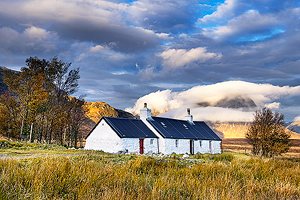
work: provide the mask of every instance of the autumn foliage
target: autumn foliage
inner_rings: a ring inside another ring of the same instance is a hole
[[[267,108],[264,108],[255,112],[254,119],[247,131],[246,136],[248,142],[252,147],[252,153],[255,155],[260,155],[268,157],[279,155],[288,151],[290,146],[290,134],[286,132],[284,120],[284,116],[277,112],[273,113],[271,109]]]
[[[2,131],[7,134],[8,138],[13,138],[17,139],[51,143],[53,142],[63,144],[76,145],[79,135],[80,124],[83,120],[84,116],[84,112],[82,108],[84,101],[80,98],[69,97],[70,95],[77,91],[78,87],[79,73],[79,68],[70,70],[71,63],[65,63],[55,57],[49,60],[41,59],[31,57],[26,60],[26,66],[21,68],[20,72],[8,70],[4,71],[4,81],[10,90],[0,97],[1,106],[0,104],[0,120]]]

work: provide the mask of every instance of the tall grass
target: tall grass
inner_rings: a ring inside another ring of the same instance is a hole
[[[183,164],[174,159],[167,160],[141,156],[90,155],[67,157],[40,158],[23,160],[0,160],[0,199],[300,199],[300,163],[285,159],[264,159],[253,157],[242,159],[231,155],[225,155],[205,160],[199,164]]]

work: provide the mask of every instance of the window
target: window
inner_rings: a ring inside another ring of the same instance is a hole
[[[154,145],[153,144],[154,139],[150,139],[150,145]]]
[[[162,121],[161,123],[163,127],[167,127]]]
[[[212,141],[209,141],[209,150],[211,154],[212,152]]]
[[[178,147],[178,144],[179,142],[176,138],[175,142],[175,146]]]
[[[201,148],[202,146],[202,141],[200,139],[199,144]]]
[[[188,129],[187,125],[183,124],[183,126],[186,128],[184,129]]]

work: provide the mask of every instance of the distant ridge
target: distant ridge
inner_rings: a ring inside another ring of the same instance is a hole
[[[298,120],[293,122],[287,126],[288,129],[297,133],[300,133],[300,120]]]
[[[253,100],[247,96],[238,95],[236,96],[231,96],[225,97],[214,103],[210,102],[202,102],[198,103],[198,106],[201,107],[207,107],[209,106],[214,107],[231,108],[235,109],[242,108],[247,109],[256,108],[257,106]]]
[[[0,95],[4,94],[7,90],[8,92],[8,88],[7,86],[4,82],[3,79],[4,75],[4,71],[6,70],[15,71],[2,66],[0,66]]]

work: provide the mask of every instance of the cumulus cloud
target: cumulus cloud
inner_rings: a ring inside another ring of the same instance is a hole
[[[3,51],[15,51],[19,52],[28,51],[35,52],[41,51],[48,52],[57,48],[57,43],[58,37],[56,33],[55,32],[47,31],[45,29],[33,26],[32,26],[28,28],[26,28],[23,32],[19,32],[9,27],[4,27],[0,28],[0,49]]]
[[[157,56],[163,57],[163,61],[162,65],[168,69],[174,69],[182,67],[192,62],[204,62],[209,59],[215,58],[217,59],[221,58],[222,54],[218,53],[213,53],[207,52],[206,48],[204,47],[197,47],[199,48],[194,48],[189,50],[183,49],[170,49],[166,50]]]
[[[222,19],[230,17],[234,15],[234,10],[237,6],[238,1],[236,0],[226,0],[224,3],[218,6],[216,11],[209,15],[206,15],[198,20],[200,23],[215,22],[221,19],[222,21]]]
[[[99,52],[104,50],[106,48],[100,45],[97,45],[93,47],[90,47],[90,52],[93,53]]]
[[[126,110],[135,114],[139,114],[139,110],[142,108],[144,103],[148,103],[149,107],[156,113],[166,113],[162,116],[169,117],[175,117],[184,116],[185,112],[182,111],[188,107],[193,108],[193,115],[201,117],[201,119],[216,121],[228,121],[229,119],[232,121],[247,121],[251,120],[254,109],[244,109],[240,108],[236,109],[228,108],[217,108],[212,106],[224,99],[233,99],[236,97],[251,98],[258,107],[262,107],[267,104],[272,108],[278,108],[280,104],[279,102],[274,102],[274,100],[284,97],[290,97],[300,95],[300,86],[291,87],[287,86],[280,87],[268,84],[258,84],[241,81],[230,81],[209,85],[196,86],[188,90],[180,92],[173,92],[170,90],[158,91],[144,96],[138,99],[133,108],[127,108]],[[208,104],[204,108],[199,105]],[[173,109],[177,110],[172,111]]]
[[[272,34],[272,28],[273,30],[276,26],[280,25],[280,21],[277,19],[275,15],[271,14],[267,14],[261,15],[258,11],[254,10],[250,10],[245,13],[239,16],[228,21],[228,22],[226,26],[219,26],[211,28],[204,28],[204,32],[203,33],[204,35],[216,38],[231,37],[235,37],[239,36],[243,37],[247,37],[254,34],[264,34],[262,35],[268,34],[268,35]],[[274,29],[273,32],[277,32]]]
[[[281,103],[279,102],[272,102],[274,103],[270,103],[265,105],[267,108],[274,109],[278,109],[279,108]]]
[[[126,108],[126,111],[131,112],[135,114],[139,114],[139,110],[143,107],[144,103],[147,103],[148,107],[152,109],[153,112],[157,114],[166,112],[169,110],[180,107],[181,103],[181,102],[176,99],[177,93],[170,90],[166,90],[162,91],[159,91],[151,93],[142,97],[137,100],[134,107],[132,108]]]
[[[114,42],[117,44],[113,49],[117,51],[129,51],[133,52],[142,49],[152,48],[160,44],[161,38],[167,38],[166,34],[155,33],[151,30],[146,28],[127,25],[127,15],[129,4],[112,2],[99,0],[100,1],[72,1],[62,0],[58,2],[54,2],[49,0],[40,0],[42,1],[31,0],[33,1],[19,2],[0,3],[0,11],[2,15],[11,20],[18,19],[18,23],[24,23],[32,22],[48,28],[57,32],[60,37],[66,39],[71,39],[83,42],[92,42],[100,44]]]
[[[194,12],[194,9],[198,6],[193,6],[193,2],[189,1],[173,0],[172,1],[166,0],[156,0],[152,1],[144,0],[134,1],[128,8],[128,17],[135,25],[140,26],[146,27],[148,29],[156,30],[159,32],[171,32],[173,31],[177,32],[179,30],[189,28],[194,26],[193,21],[190,20]]]
[[[193,119],[196,121],[209,121],[228,122],[249,122],[253,120],[253,112],[249,112],[235,109],[222,108],[216,107],[207,107],[205,108],[192,108],[191,113],[193,115]],[[159,117],[163,117],[181,119],[185,119],[186,114],[187,116],[187,110],[186,112],[187,107],[184,106],[179,108],[171,110],[165,113],[158,115]]]

